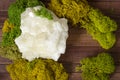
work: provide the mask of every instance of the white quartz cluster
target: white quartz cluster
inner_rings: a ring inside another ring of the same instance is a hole
[[[22,58],[24,58],[30,61],[34,60],[33,59],[41,57],[42,58],[52,59],[56,61],[58,60],[61,54],[65,53],[66,45],[66,40],[68,37],[68,29],[67,20],[64,18],[58,18],[55,14],[48,10],[52,14],[53,18],[54,19],[50,20],[44,17],[35,15],[34,13],[34,9],[35,10],[41,9],[41,6],[37,6],[37,7],[30,8],[26,8],[26,9],[21,15],[21,24],[20,28],[22,32],[21,31],[21,35],[17,38],[16,37],[15,42],[19,49],[22,54]]]

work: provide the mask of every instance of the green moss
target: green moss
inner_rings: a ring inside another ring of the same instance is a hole
[[[116,40],[115,34],[111,32],[112,33],[98,33],[93,36],[94,39],[97,40],[104,49],[109,49],[110,48],[115,44]]]
[[[13,80],[68,80],[68,75],[65,71],[64,67],[62,66],[63,65],[55,61],[47,59],[48,60],[38,59],[33,60],[35,61],[29,62],[23,59],[19,59],[19,60],[14,61],[14,63],[7,66],[7,71],[9,72],[12,79]]]
[[[81,66],[76,67],[77,72],[78,71],[81,70],[82,71],[81,78],[82,76],[82,80],[109,80],[110,76],[109,75],[114,72],[115,68],[114,61],[112,57],[107,53],[99,53],[97,57],[85,58],[80,61]]]
[[[12,46],[1,47],[0,45],[0,56],[5,57],[3,58],[7,58],[11,60],[15,60],[20,59],[22,55],[19,51],[17,46],[14,44],[10,45]]]
[[[83,24],[86,22],[84,21],[88,19],[86,19],[87,14],[89,11],[89,6],[86,0],[51,0],[51,2],[49,4],[49,9],[51,9],[56,15],[60,17],[64,17],[68,19],[70,23],[71,22],[74,26],[75,25],[79,23]]]
[[[36,6],[39,5],[41,5],[41,2],[38,0],[18,0],[14,3],[13,3],[9,6],[8,13],[9,21],[8,19],[9,23],[8,25],[12,25],[10,24],[14,25],[13,29],[12,29],[8,32],[3,32],[2,39],[2,45],[5,46],[9,46],[13,44],[14,44],[14,39],[20,35],[21,33],[20,26],[21,18],[20,20],[21,17],[21,13],[26,9],[24,8]],[[4,27],[3,28],[4,30]]]
[[[3,30],[2,39],[2,46],[9,46],[13,44],[14,44],[14,39],[20,35],[21,33],[21,31],[19,27],[17,26],[15,26],[10,23],[8,23],[7,26],[11,26],[11,24],[13,28],[9,29],[10,30],[6,32],[4,31]],[[6,26],[6,24],[3,25]],[[4,26],[3,29],[5,28]],[[6,21],[5,20],[5,22],[6,22]],[[9,21],[8,20],[8,22],[9,22]]]
[[[26,9],[22,7],[15,3],[14,3],[10,5],[8,11],[8,17],[10,22],[15,25],[20,26],[20,19],[21,13]]]
[[[19,27],[15,26],[8,21],[10,20],[6,20],[2,29],[2,42],[0,46],[0,56],[3,56],[1,57],[7,58],[11,60],[15,60],[21,58],[21,54],[18,49],[14,41],[16,37],[18,37],[21,33],[21,29],[20,31]]]
[[[84,24],[84,28],[86,28],[87,32],[92,36],[94,40],[97,40],[102,47],[102,48],[107,49],[111,48],[115,43],[116,42],[116,38],[114,33],[112,32],[103,33],[99,31],[99,29],[95,27],[95,26],[92,22],[91,24],[89,23],[85,25]]]
[[[50,20],[54,19],[53,18],[51,13],[44,7],[43,7],[39,10],[35,11],[35,13],[37,16],[41,16],[49,19]]]
[[[13,24],[17,26],[20,26],[20,22],[21,14],[27,7],[33,7],[39,5],[44,5],[38,0],[18,0],[14,3],[13,3],[9,6],[8,13],[9,21]]]
[[[93,39],[97,40],[102,47],[102,48],[107,49],[111,48],[115,43],[116,42],[116,38],[114,32],[115,31],[117,30],[117,25],[115,21],[104,15],[97,9],[95,9],[90,6],[89,5],[86,0],[51,0],[51,2],[49,4],[49,9],[50,9],[54,12],[60,17],[64,17],[68,19],[70,23],[77,25],[75,24],[79,24],[82,27],[86,29],[89,34],[93,37]]]
[[[88,14],[88,18],[90,21],[90,22],[94,24],[95,28],[97,28],[100,32],[105,33],[115,31],[117,30],[117,26],[116,22],[108,17],[103,15],[98,9],[95,9],[91,8],[89,13]]]
[[[99,10],[91,8],[90,12],[88,13],[88,17],[89,21],[87,24],[87,21],[85,25],[82,26],[87,30],[87,31],[93,38],[93,39],[97,40],[102,47],[102,48],[107,49],[111,48],[115,43],[116,42],[116,38],[114,33],[113,32],[117,30],[117,25],[115,21],[110,19],[109,17],[103,15]]]

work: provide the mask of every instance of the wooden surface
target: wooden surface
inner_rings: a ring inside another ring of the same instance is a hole
[[[117,41],[114,47],[109,50],[106,50],[102,49],[96,41],[92,39],[90,35],[88,35],[84,29],[70,28],[69,33],[69,37],[67,41],[67,47],[66,52],[64,55],[63,54],[59,60],[60,63],[61,61],[69,74],[69,80],[83,80],[80,77],[81,72],[75,72],[75,66],[78,65],[79,61],[83,58],[90,56],[98,55],[96,54],[105,51],[111,53],[115,60],[116,69],[114,74],[112,75],[110,80],[120,80],[120,0],[88,0],[90,4],[91,5],[95,7],[100,9],[105,15],[109,16],[116,21],[118,25],[118,29],[116,33],[117,37]],[[12,2],[16,1],[14,0],[0,0],[0,42],[1,40],[1,29],[3,25],[4,20],[7,18],[7,13],[8,7],[11,3]],[[0,80],[11,80],[8,73],[7,72],[5,68],[5,66],[11,63],[11,61],[7,59],[1,58],[0,56]],[[47,0],[43,0],[41,1],[45,1]]]

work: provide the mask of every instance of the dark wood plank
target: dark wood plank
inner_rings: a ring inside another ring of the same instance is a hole
[[[76,66],[80,65],[77,63],[78,64],[72,63],[63,63],[63,65],[68,73],[81,73],[81,71],[76,72],[78,71],[76,71]],[[116,69],[115,69],[114,73],[120,73],[120,65],[116,65]]]
[[[120,64],[120,50],[119,49],[120,47],[114,47],[109,50],[105,50],[100,47],[92,46],[94,47],[87,46],[89,47],[85,46],[69,46],[68,48],[67,46],[66,53],[65,54],[61,56],[61,59],[60,57],[59,61],[64,62],[75,63],[79,63],[80,60],[86,57],[96,56],[97,54],[102,52],[106,52],[111,54],[115,60],[116,65],[117,64]]]
[[[8,65],[1,65],[0,63],[0,73],[7,73],[6,66]]]
[[[0,23],[4,23],[4,21],[9,17],[1,17],[0,19]],[[1,27],[2,27],[2,26],[1,25]]]
[[[0,57],[0,64],[4,65],[12,63],[10,60],[2,57]]]
[[[8,14],[7,15],[8,11],[4,11],[0,10],[0,17],[5,16],[9,15]],[[8,10],[8,9],[7,8],[7,10]]]
[[[97,41],[92,39],[92,37],[88,34],[87,33],[85,29],[72,28],[72,30],[70,27],[69,32],[69,37],[67,41],[67,45],[78,46],[99,46],[98,42]],[[115,46],[120,47],[119,43],[120,45],[120,36],[119,38],[120,30],[120,26],[116,33],[117,37],[116,35],[117,40]]]
[[[82,80],[80,76],[82,74],[80,73],[71,73],[69,77],[71,78],[68,80]],[[119,80],[120,78],[120,73],[116,73],[112,75],[110,80]]]
[[[97,8],[105,12],[102,12],[106,14],[108,15],[109,14],[119,15],[120,11],[119,4],[120,6],[120,2],[90,2],[90,5],[94,7],[95,8]],[[102,5],[102,6],[101,7],[101,5]]]
[[[80,73],[69,73],[69,80],[82,80],[80,76],[82,74]],[[9,74],[7,73],[0,73],[0,80],[11,80]],[[116,73],[112,75],[110,80],[116,80],[120,79],[120,75],[119,77],[120,73]]]
[[[3,28],[3,24],[5,23],[0,23],[0,28],[1,30]]]
[[[1,0],[0,3],[0,10],[2,11],[6,11],[7,10],[9,6],[13,1],[9,0]],[[16,0],[14,0],[14,1],[15,1]]]
[[[105,8],[114,9],[112,8],[116,9],[120,9],[119,8],[120,1],[118,0],[87,0],[91,3],[89,4],[93,6],[94,4],[94,6],[102,9],[102,8],[107,9]],[[0,11],[7,11],[9,6],[12,2],[15,2],[15,0],[1,0],[0,5]],[[40,0],[44,2],[48,2],[51,0]],[[5,5],[6,4],[8,5]],[[101,5],[102,5],[102,6],[101,7]]]
[[[88,0],[86,1],[93,2],[120,2],[120,0]]]
[[[2,35],[2,29],[0,29],[0,41],[1,43]]]
[[[0,73],[0,80],[11,80],[11,79],[8,73]]]
[[[67,41],[67,45],[70,46],[100,46],[98,42],[97,41],[92,39],[92,37],[88,34],[87,33],[85,29],[83,29],[73,28],[69,30],[69,37]],[[115,46],[118,47],[120,47],[119,43],[120,45],[120,40],[119,33],[120,35],[120,31],[119,29],[116,33],[117,37],[116,35],[117,39]],[[0,28],[0,38],[2,35],[2,31]],[[1,42],[1,37],[0,40]]]
[[[67,41],[67,46],[66,53],[60,57],[59,62],[62,62],[64,67],[65,67],[66,71],[70,74],[69,80],[83,80],[80,77],[81,71],[76,73],[75,68],[79,63],[80,60],[86,57],[89,57],[94,56],[101,52],[109,52],[113,57],[115,61],[116,67],[115,73],[112,75],[110,80],[120,80],[120,49],[120,35],[119,37],[120,31],[120,0],[88,0],[90,5],[101,10],[105,15],[109,16],[113,19],[118,23],[118,31],[116,33],[117,37],[117,41],[114,47],[109,50],[105,50],[101,48],[97,42],[98,41],[93,40],[91,36],[86,33],[86,30],[82,29],[74,28],[70,28],[69,33],[69,37]],[[1,0],[0,3],[0,41],[1,43],[1,37],[2,39],[1,35],[2,33],[1,29],[3,25],[4,20],[9,17],[8,16],[7,13],[9,5],[16,0]],[[0,57],[0,80],[11,80],[8,73],[7,72],[5,66],[12,63],[10,60]],[[40,1],[48,2],[51,0],[42,0]]]

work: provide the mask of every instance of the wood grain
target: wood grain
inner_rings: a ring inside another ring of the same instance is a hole
[[[70,26],[69,31],[69,37],[67,41],[67,44],[66,53],[61,56],[59,60],[60,63],[62,63],[66,70],[69,74],[69,80],[82,80],[80,76],[81,72],[76,72],[75,69],[76,66],[79,65],[79,61],[84,58],[87,57],[95,56],[99,53],[103,52],[107,52],[111,54],[113,57],[115,62],[116,68],[115,72],[112,74],[110,80],[120,80],[120,34],[119,36],[120,32],[120,0],[88,0],[90,5],[101,10],[105,15],[109,16],[116,21],[118,25],[118,29],[115,33],[117,38],[116,44],[109,50],[105,50],[101,48],[97,41],[93,40],[91,36],[88,34],[87,33],[85,29],[77,28],[76,27],[72,28]],[[1,43],[2,35],[2,27],[5,19],[9,18],[8,17],[7,13],[9,5],[16,0],[0,0],[0,41]],[[6,65],[10,64],[13,62],[9,60],[4,58],[0,57],[0,80],[11,80],[9,75],[7,71],[6,70]],[[51,0],[42,0],[40,1],[48,2]]]

